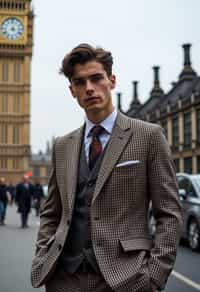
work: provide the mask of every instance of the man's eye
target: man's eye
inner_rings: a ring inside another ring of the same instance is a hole
[[[74,85],[77,86],[84,85],[85,82],[84,79],[77,79],[73,81]]]
[[[95,75],[90,78],[92,82],[97,82],[101,80],[102,78],[102,76],[100,75]]]

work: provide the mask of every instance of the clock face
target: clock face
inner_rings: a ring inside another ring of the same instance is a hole
[[[3,36],[10,40],[15,40],[19,38],[20,38],[24,31],[24,28],[22,22],[18,19],[14,17],[10,18],[8,18],[2,23],[1,27],[1,31]]]

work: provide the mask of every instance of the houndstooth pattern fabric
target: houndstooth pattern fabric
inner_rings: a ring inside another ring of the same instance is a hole
[[[178,196],[178,192],[173,162],[171,156],[170,150],[160,126],[129,118],[119,113],[101,165],[90,209],[91,235],[95,255],[103,277],[108,285],[116,292],[145,292],[150,291],[150,280],[154,283],[163,290],[174,264],[182,225],[182,213]],[[83,131],[83,127],[70,134],[56,140],[53,152],[52,171],[49,183],[49,194],[41,212],[41,222],[36,245],[36,254],[33,260],[31,276],[33,286],[37,287],[46,283],[53,277],[56,267],[56,263],[61,252],[68,233],[73,212],[73,208],[77,179],[77,171]],[[151,199],[157,224],[156,234],[154,242],[149,234],[148,223],[148,207]],[[122,165],[126,161],[134,161],[134,164]]]
[[[80,272],[78,272],[74,274],[69,274],[65,272],[62,270],[58,270],[48,282],[46,285],[46,292],[111,292],[115,291],[110,288],[102,277],[103,276],[88,273],[88,274]]]

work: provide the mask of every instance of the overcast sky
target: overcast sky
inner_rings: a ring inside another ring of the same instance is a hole
[[[32,64],[31,120],[31,139],[32,151],[45,150],[47,140],[51,140],[52,136],[60,136],[77,128],[84,120],[84,114],[70,94],[67,80],[58,73],[63,56],[79,43],[86,42],[99,46],[112,51],[114,59],[114,72],[117,77],[117,86],[113,94],[113,100],[116,105],[116,92],[122,92],[122,108],[127,110],[132,99],[132,80],[139,80],[139,98],[143,103],[148,97],[153,84],[153,77],[152,66],[157,65],[161,66],[160,76],[162,89],[166,92],[170,89],[172,81],[176,81],[183,66],[183,58],[182,43],[192,43],[191,58],[194,69],[200,74],[200,19],[199,15],[200,9],[200,0],[101,0],[70,1],[64,0],[54,1],[42,0],[33,0],[35,17],[34,30],[34,44]]]

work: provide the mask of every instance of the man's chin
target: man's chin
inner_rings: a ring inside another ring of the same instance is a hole
[[[86,110],[85,108],[86,112],[99,112],[101,109],[100,105],[96,104],[95,104],[88,106]]]

